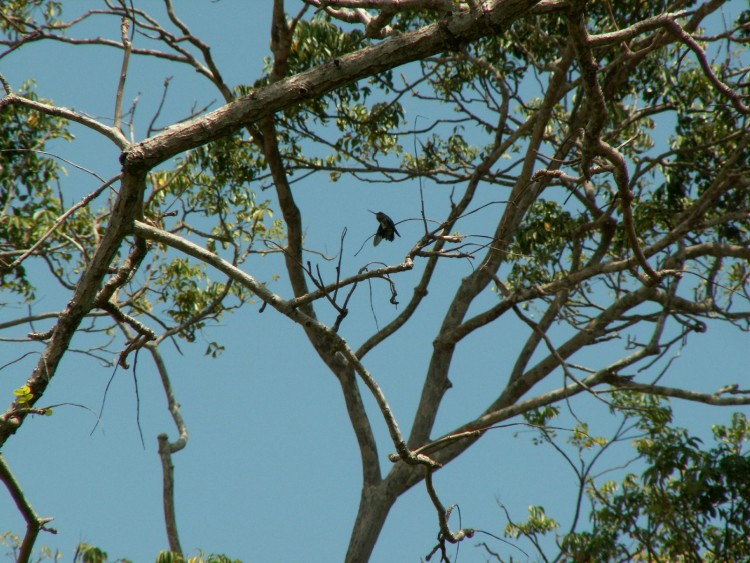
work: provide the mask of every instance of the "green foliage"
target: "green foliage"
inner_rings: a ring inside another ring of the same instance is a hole
[[[402,151],[398,136],[392,133],[404,124],[404,109],[398,100],[370,102],[370,97],[375,89],[389,95],[393,86],[392,71],[387,71],[359,82],[348,84],[320,97],[309,99],[280,113],[277,118],[281,153],[287,162],[290,177],[297,169],[330,170],[330,179],[336,182],[342,175],[336,169],[347,161],[368,162],[385,155],[398,154]],[[302,72],[368,45],[369,41],[360,31],[343,29],[331,21],[327,14],[318,14],[310,20],[301,20],[296,25],[288,59],[288,74]],[[271,73],[271,60],[266,59],[266,71]],[[264,80],[255,83],[256,87],[268,81]],[[239,93],[245,93],[247,89],[240,89]]]
[[[203,222],[212,225],[207,237],[207,247],[212,251],[233,247],[242,242],[252,245],[255,240],[279,240],[283,233],[280,221],[274,221],[270,201],[257,202],[255,192],[248,187],[259,178],[263,177],[264,160],[254,144],[242,140],[239,135],[224,138],[189,152],[185,157],[176,159],[174,170],[160,170],[152,173],[149,178],[153,190],[147,200],[146,213],[158,218],[163,205],[168,202],[172,206],[179,205],[184,222],[196,216]]]
[[[559,416],[560,407],[555,405],[551,405],[529,411],[523,414],[524,419],[531,425],[542,427],[548,425],[551,421]]]
[[[165,206],[179,208],[177,231],[185,230],[201,238],[207,249],[218,254],[225,254],[229,260],[238,265],[242,263],[252,254],[261,254],[281,241],[284,235],[281,221],[275,219],[269,199],[258,203],[256,193],[249,187],[263,177],[265,162],[256,145],[242,140],[239,135],[233,135],[198,148],[177,159],[174,168],[151,172],[149,179],[151,193],[146,199],[146,215],[159,222]],[[150,291],[145,293],[136,283],[129,292],[138,313],[164,312],[180,327],[178,334],[192,343],[196,337],[196,332],[204,328],[209,320],[218,320],[223,314],[253,300],[251,295],[242,285],[209,280],[205,267],[185,258],[173,258],[166,253],[166,247],[153,250],[151,262],[145,269],[151,272],[148,280]],[[216,359],[224,347],[213,341],[205,354]]]
[[[639,235],[658,234],[674,228],[676,219],[716,183],[718,170],[729,162],[736,162],[739,168],[750,161],[750,150],[744,137],[737,133],[748,129],[748,117],[735,112],[727,99],[717,99],[713,85],[696,62],[677,58],[676,47],[661,54],[652,66],[639,67],[646,100],[663,103],[678,109],[675,132],[670,143],[675,157],[665,170],[664,181],[655,187],[652,195],[644,190],[638,195],[639,203],[634,212]],[[722,223],[716,230],[705,233],[705,240],[745,245],[750,241],[748,221],[738,217],[736,221]],[[745,208],[750,204],[750,194],[745,190],[731,190],[722,195],[709,214],[709,218],[718,218],[730,212]],[[731,65],[734,59],[728,57],[725,61],[712,67],[712,71],[722,79],[730,77],[735,71]],[[719,181],[734,182],[730,176]],[[738,167],[737,175],[743,174]]]
[[[86,563],[108,563],[108,554],[96,546],[93,546],[83,543],[78,546],[74,559],[75,562]]]
[[[163,290],[158,300],[172,303],[174,307],[167,310],[167,314],[178,322],[184,322],[208,305],[220,290],[219,285],[209,281],[205,273],[206,267],[200,264],[194,265],[188,260],[184,258],[176,258],[169,262],[159,264],[156,281]],[[204,282],[205,287],[201,287],[200,282]],[[192,335],[188,335],[188,339],[192,340]]]
[[[288,74],[297,74],[330,61],[334,58],[357,50],[368,45],[369,42],[359,30],[345,31],[333,22],[327,14],[318,14],[310,20],[301,20],[296,25],[288,59]],[[286,111],[285,116],[298,118],[302,123],[306,118],[303,113],[310,111],[320,118],[324,118],[328,107],[346,106],[369,96],[371,89],[363,88],[354,83],[320,98],[309,100],[300,106]],[[271,60],[266,58],[266,71],[271,72]]]
[[[591,504],[590,529],[581,531],[580,526],[556,539],[564,561],[698,561],[703,562],[744,561],[750,559],[750,453],[746,450],[750,437],[750,422],[744,413],[735,413],[729,425],[713,425],[712,429],[715,445],[709,448],[684,429],[671,426],[671,409],[646,395],[616,393],[612,407],[619,409],[641,434],[632,441],[643,468],[642,474],[628,473],[618,482],[611,479],[597,484],[586,469],[586,494]],[[530,506],[528,519],[520,524],[509,520],[504,531],[507,537],[526,538],[539,548],[542,537],[558,530],[558,522],[547,515],[543,507]],[[584,450],[593,450],[594,455],[609,444],[608,439],[592,437],[586,424],[580,422],[567,440],[578,452],[579,460]],[[555,434],[545,429],[538,443],[549,442]],[[542,413],[539,417],[526,417],[545,423],[549,418]]]
[[[591,483],[588,491],[593,507],[591,532],[578,532],[565,537],[562,543],[563,551],[576,560],[590,560],[713,561],[740,561],[750,559],[750,456],[743,448],[750,438],[750,427],[745,415],[736,412],[729,426],[714,425],[713,432],[717,445],[709,449],[703,448],[700,440],[683,429],[654,425],[635,444],[647,468],[640,477],[634,474],[627,475],[619,485],[609,482],[598,488]]]
[[[365,46],[369,43],[360,30],[353,29],[346,32],[332,21],[327,14],[322,13],[309,20],[302,20],[298,22],[295,28],[289,56],[289,70],[291,74],[297,74],[327,62],[336,57],[352,52]]]
[[[22,543],[22,538],[12,532],[5,532],[0,535],[0,546],[7,547],[11,549],[4,554],[12,561],[17,561]],[[38,547],[38,551],[32,553],[29,562],[38,563],[49,561],[55,562],[59,561],[63,561],[63,555],[57,550],[53,551],[50,547],[42,545]]]
[[[33,394],[30,389],[28,385],[25,385],[21,387],[14,390],[14,395],[16,395],[18,403],[23,404],[30,403],[33,399]]]
[[[619,412],[627,413],[630,420],[634,420],[636,428],[657,435],[666,431],[673,418],[671,407],[659,397],[645,393],[622,392],[616,391],[610,396],[610,408],[612,413]]]
[[[736,21],[737,26],[742,28],[738,31],[738,35],[745,38],[750,37],[750,19],[750,9],[742,11],[738,17]]]
[[[522,536],[533,538],[538,536],[542,536],[559,528],[559,523],[555,520],[547,516],[543,507],[539,506],[529,506],[529,519],[521,523],[510,523],[506,525],[505,532],[506,537],[518,538]]]
[[[519,228],[509,251],[512,267],[508,280],[510,287],[534,285],[551,281],[568,270],[569,266],[561,261],[571,249],[570,243],[575,237],[577,221],[556,202],[540,199],[532,205],[523,224]]]
[[[242,563],[242,561],[238,559],[232,559],[225,555],[221,554],[213,554],[205,555],[202,550],[199,550],[199,555],[187,558],[169,551],[163,550],[157,556],[156,563]]]
[[[0,284],[4,289],[20,295],[28,301],[35,299],[35,287],[23,265],[10,271],[5,268],[34,244],[52,227],[63,206],[54,186],[63,170],[57,162],[44,152],[49,142],[56,139],[71,140],[66,121],[18,106],[9,106],[0,113],[0,242]],[[58,275],[64,275],[68,263],[77,252],[70,239],[77,240],[90,247],[88,233],[79,231],[78,226],[69,224],[41,245],[36,253],[46,255]],[[34,83],[26,83],[18,93],[32,100],[41,101],[33,91]]]
[[[223,554],[204,554],[203,550],[198,550],[198,556],[184,557],[163,549],[157,554],[156,563],[242,563],[241,559],[233,559]],[[108,563],[109,559],[108,553],[98,547],[85,543],[81,543],[76,548],[72,561],[76,563]],[[8,547],[12,550],[6,554],[16,561],[23,539],[13,532],[6,532],[0,535],[0,546]],[[35,563],[63,561],[63,554],[58,551],[52,551],[48,546],[40,546],[37,553],[28,560]],[[128,558],[118,558],[114,563],[132,563]]]
[[[567,441],[575,447],[580,453],[584,450],[598,449],[605,446],[608,442],[607,438],[592,435],[588,424],[583,422],[578,422],[572,433],[568,436]]]
[[[23,32],[28,24],[52,26],[59,24],[62,13],[62,2],[45,0],[4,0],[3,5],[3,16],[0,20],[0,32],[15,40],[24,36]]]
[[[550,427],[550,423],[559,416],[560,407],[552,405],[529,411],[523,414],[524,420],[531,426],[536,428],[540,431],[534,434],[532,441],[535,445],[541,445],[547,443],[551,439],[555,438],[556,434],[556,428]]]
[[[213,358],[217,358],[225,351],[225,347],[215,342],[210,342],[204,354]]]

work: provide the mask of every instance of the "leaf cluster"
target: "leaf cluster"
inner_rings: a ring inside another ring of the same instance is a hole
[[[0,282],[3,288],[20,295],[27,300],[35,299],[35,286],[23,265],[11,270],[5,268],[26,251],[51,229],[64,207],[62,194],[54,188],[65,170],[47,151],[48,145],[56,140],[69,141],[73,139],[65,119],[40,113],[21,106],[11,106],[0,113],[0,234]],[[35,253],[44,256],[50,269],[61,278],[66,275],[70,262],[81,264],[80,247],[91,249],[94,244],[92,215],[84,213],[48,238]],[[20,91],[21,95],[35,101],[41,101],[33,91],[34,83],[26,83]]]
[[[750,426],[744,414],[735,413],[729,426],[718,425],[713,428],[715,446],[709,449],[704,448],[701,441],[683,429],[658,425],[650,427],[647,434],[634,442],[647,468],[642,475],[628,474],[619,485],[611,481],[597,488],[591,483],[589,491],[593,506],[591,531],[571,534],[562,540],[563,550],[574,558],[603,561],[618,561],[642,559],[654,561],[741,561],[750,557],[750,456],[744,447],[750,438]]]

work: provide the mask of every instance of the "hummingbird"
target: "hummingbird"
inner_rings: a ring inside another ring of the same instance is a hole
[[[382,212],[375,212],[369,211],[374,214],[379,223],[379,225],[374,238],[374,246],[376,246],[384,239],[392,242],[394,239],[394,234],[400,236],[393,221],[389,216]]]

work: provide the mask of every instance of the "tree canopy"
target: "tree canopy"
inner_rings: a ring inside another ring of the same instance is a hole
[[[274,0],[270,18],[270,53],[249,52],[244,37],[202,38],[174,4],[105,0],[96,8],[51,1],[7,1],[0,16],[0,59],[11,62],[30,49],[63,47],[117,57],[117,77],[92,69],[84,88],[112,91],[115,109],[103,117],[94,109],[57,101],[34,84],[35,67],[18,84],[0,75],[0,274],[3,305],[0,446],[17,441],[36,448],[27,427],[53,424],[87,400],[54,405],[46,397],[72,374],[60,367],[74,355],[96,360],[103,375],[132,370],[138,402],[138,372],[156,370],[175,430],[157,435],[169,558],[187,555],[178,528],[180,452],[191,445],[171,367],[178,351],[201,371],[230,350],[220,328],[230,317],[260,333],[282,318],[285,333],[271,334],[288,355],[315,359],[335,380],[359,454],[361,492],[345,560],[368,561],[392,507],[413,486],[427,499],[437,541],[403,557],[451,560],[454,546],[479,537],[471,522],[455,517],[454,500],[440,491],[439,471],[509,424],[529,429],[576,468],[578,499],[572,524],[563,532],[540,505],[530,508],[529,520],[487,531],[512,543],[524,539],[545,561],[740,560],[749,555],[747,421],[741,414],[713,428],[716,444],[709,446],[672,421],[672,404],[697,403],[727,408],[750,405],[748,374],[714,373],[687,380],[675,360],[685,346],[701,348],[706,330],[750,330],[750,61],[750,12],[726,1],[420,0]],[[34,480],[13,474],[11,456],[0,455],[0,476],[28,526],[16,556],[27,559],[39,533],[53,525],[35,511]],[[599,451],[632,440],[641,469],[607,482],[591,469]],[[221,101],[214,105],[180,91],[193,107],[181,114],[173,105],[172,69],[186,68]],[[147,85],[155,109],[146,116],[128,89],[140,60],[157,63],[165,82]],[[312,183],[322,191],[363,185],[383,208],[370,208],[357,196],[326,209],[306,199]],[[230,82],[214,42],[226,40],[237,57],[263,59],[260,73]],[[113,177],[60,157],[63,145],[96,146]],[[393,218],[400,237],[371,248],[381,211]],[[507,560],[520,554],[492,537],[478,547],[484,556]],[[387,375],[390,370],[419,388],[410,405]],[[450,401],[477,380],[483,383],[462,408]],[[72,169],[96,180],[97,188],[80,193]],[[253,357],[269,353],[250,335],[244,345]],[[233,413],[214,404],[212,416],[231,426]],[[294,346],[286,331],[303,333],[309,345]],[[705,350],[706,354],[743,354],[743,350]],[[504,463],[523,464],[509,449]],[[60,308],[45,311],[48,294]],[[585,411],[606,411],[606,421]]]

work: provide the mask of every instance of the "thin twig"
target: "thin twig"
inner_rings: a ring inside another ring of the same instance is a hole
[[[29,502],[15,477],[9,467],[2,453],[0,451],[0,479],[5,485],[27,524],[27,531],[22,543],[18,556],[17,561],[26,563],[25,562],[29,561],[34,544],[40,530],[44,530],[54,534],[58,533],[54,528],[50,528],[45,525],[54,519],[52,518],[42,518],[38,515]]]

